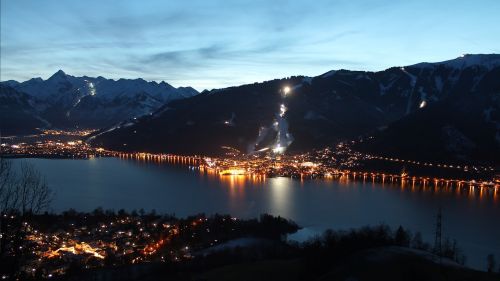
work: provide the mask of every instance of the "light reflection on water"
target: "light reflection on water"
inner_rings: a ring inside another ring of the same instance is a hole
[[[485,265],[485,256],[491,252],[500,258],[500,208],[498,190],[477,187],[442,185],[429,182],[423,185],[410,181],[392,182],[386,179],[383,184],[364,177],[345,177],[317,180],[281,178],[270,178],[255,176],[221,176],[212,171],[189,167],[190,163],[183,165],[173,165],[152,161],[123,160],[114,158],[98,158],[90,160],[65,160],[29,159],[47,178],[48,183],[57,193],[52,207],[57,212],[72,208],[83,211],[89,211],[100,206],[106,209],[154,209],[161,213],[174,213],[179,216],[187,216],[202,212],[209,214],[224,213],[243,218],[256,217],[265,212],[294,220],[301,226],[319,231],[329,228],[346,229],[371,224],[386,223],[393,227],[402,225],[411,229],[421,231],[425,240],[432,243],[437,207],[443,205],[443,235],[456,238],[468,257],[469,264],[482,269]]]

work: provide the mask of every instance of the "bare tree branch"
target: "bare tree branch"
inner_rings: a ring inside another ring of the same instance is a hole
[[[11,162],[4,159],[0,159],[0,212],[5,213],[13,211],[19,211],[22,215],[39,213],[48,207],[52,199],[52,192],[44,179],[40,173],[32,164],[24,162],[20,164],[19,174],[15,173]]]

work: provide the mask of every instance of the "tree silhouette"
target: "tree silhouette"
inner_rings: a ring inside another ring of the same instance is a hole
[[[22,162],[18,172],[14,169],[11,161],[0,157],[0,233],[2,230],[2,221],[5,214],[16,214],[21,216],[22,220],[29,216],[39,213],[49,207],[52,198],[52,193],[45,180],[33,164]],[[3,247],[2,238],[0,238],[0,253],[3,253]]]
[[[400,227],[396,230],[395,237],[395,244],[400,246],[409,247],[410,243],[410,235],[402,226],[398,226]]]
[[[487,257],[487,270],[489,273],[493,273],[494,269],[496,265],[496,263],[495,256],[493,254],[489,254]]]

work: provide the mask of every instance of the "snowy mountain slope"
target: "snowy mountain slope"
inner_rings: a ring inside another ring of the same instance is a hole
[[[148,82],[142,79],[121,79],[117,80],[107,79],[100,76],[96,78],[90,77],[77,77],[69,75],[60,70],[47,79],[35,78],[21,83],[16,81],[6,81],[1,83],[30,96],[34,113],[50,121],[53,126],[61,128],[78,126],[98,128],[108,126],[119,121],[136,117],[153,112],[164,104],[174,100],[193,96],[199,93],[192,88],[175,88],[167,83]]]

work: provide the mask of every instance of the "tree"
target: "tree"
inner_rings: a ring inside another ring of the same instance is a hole
[[[155,209],[154,208],[150,211],[149,216],[152,217],[156,217],[157,215],[157,213]]]
[[[0,157],[0,212],[3,214],[8,210],[13,208],[14,198],[13,189],[14,191],[15,180],[14,182],[15,177],[11,162],[4,159]]]
[[[35,169],[34,165],[24,162],[21,163],[19,173],[16,173],[13,168],[11,161],[0,158],[0,211],[4,214],[17,211],[23,215],[39,213],[48,207],[52,198],[52,193],[45,180],[41,175],[39,171]]]
[[[104,216],[104,211],[102,207],[98,207],[92,211],[92,215],[95,217],[99,217],[100,218]]]
[[[400,225],[395,234],[395,241],[396,245],[402,246],[405,247],[409,247],[410,243],[410,234],[401,226]]]
[[[48,207],[52,198],[52,193],[45,180],[41,175],[39,171],[35,169],[34,165],[24,162],[20,163],[20,168],[18,172],[15,171],[12,162],[0,157],[0,233],[2,230],[2,221],[5,214],[11,214],[16,213],[20,214],[23,220],[30,215],[39,213]],[[1,237],[0,239],[0,253],[2,250]]]
[[[127,216],[128,215],[126,211],[124,209],[120,209],[117,214],[118,214],[119,217],[123,217],[122,218]]]
[[[487,257],[487,270],[489,273],[493,273],[494,269],[496,265],[495,256],[493,254],[489,254]]]
[[[21,165],[21,171],[14,189],[18,204],[16,208],[20,211],[22,216],[29,214],[37,214],[49,207],[52,197],[52,192],[38,170],[31,164],[24,162]]]

